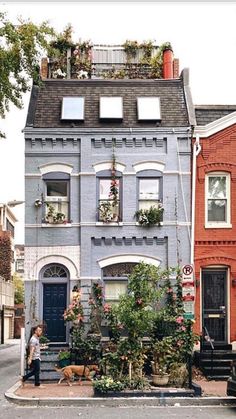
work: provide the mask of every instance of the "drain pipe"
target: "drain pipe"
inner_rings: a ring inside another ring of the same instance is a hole
[[[191,237],[191,249],[190,260],[190,264],[194,264],[194,254],[195,224],[195,206],[196,196],[195,198],[196,192],[196,161],[197,157],[201,151],[201,146],[199,140],[199,134],[196,134],[196,139],[194,144],[193,145],[193,152],[192,173],[192,205],[191,212],[192,216],[191,223],[192,230],[190,231],[192,232]]]

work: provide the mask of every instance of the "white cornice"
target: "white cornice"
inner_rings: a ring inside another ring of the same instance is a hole
[[[200,138],[205,138],[210,136],[220,131],[229,127],[234,124],[236,124],[236,111],[231,113],[230,114],[216,120],[204,126],[196,126],[194,130],[194,134],[193,136],[199,135]]]

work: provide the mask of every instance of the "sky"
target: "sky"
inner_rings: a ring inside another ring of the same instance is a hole
[[[74,40],[90,40],[95,44],[122,44],[127,39],[140,41],[149,40],[155,41],[157,45],[167,41],[171,42],[175,57],[180,59],[180,69],[188,67],[190,71],[190,85],[194,104],[236,104],[236,84],[235,80],[236,58],[236,33],[235,29],[236,13],[236,4],[232,2],[141,2],[58,2],[0,2],[0,11],[6,11],[10,20],[15,23],[18,15],[26,19],[30,18],[35,24],[47,20],[58,31],[62,31],[69,22],[74,28]],[[0,123],[7,136],[6,140],[0,140],[0,202],[7,202],[11,200],[24,200],[24,140],[22,131],[25,125],[29,94],[24,97],[24,109],[20,111],[12,107],[5,120]],[[24,204],[14,208],[14,213],[19,220],[16,227],[16,243],[24,243]]]

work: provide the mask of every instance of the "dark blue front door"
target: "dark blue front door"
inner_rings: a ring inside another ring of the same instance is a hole
[[[66,307],[67,293],[67,284],[43,284],[43,319],[46,324],[46,335],[51,342],[66,342],[66,329],[63,317],[63,314]]]

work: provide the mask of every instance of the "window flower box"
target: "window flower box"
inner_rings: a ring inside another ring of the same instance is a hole
[[[139,224],[143,226],[147,226],[160,225],[163,219],[163,215],[164,209],[161,203],[159,203],[158,206],[152,206],[148,209],[141,209],[135,212],[135,216]]]

